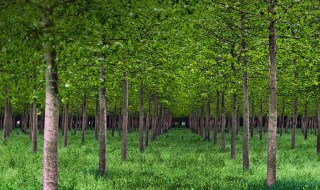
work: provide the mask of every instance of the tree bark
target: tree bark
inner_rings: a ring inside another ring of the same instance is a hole
[[[304,116],[304,129],[303,127],[304,131],[303,131],[304,133],[304,139],[307,140],[308,130],[308,102],[305,103]]]
[[[85,133],[87,125],[86,116],[86,96],[83,97],[82,112],[82,143],[86,142],[85,141]]]
[[[253,139],[254,133],[255,116],[254,103],[254,99],[252,99],[252,106],[251,104],[252,108],[251,119],[251,125],[250,123],[251,127],[251,136]]]
[[[262,134],[263,124],[263,101],[261,98],[260,106],[259,117],[259,121],[258,128],[260,141],[262,141],[262,136],[263,132]]]
[[[249,107],[248,92],[248,88],[247,67],[247,54],[246,33],[246,27],[245,20],[246,22],[246,17],[245,13],[242,13],[241,18],[241,24],[242,44],[242,49],[241,49],[243,56],[243,89],[242,87],[243,93],[243,148],[242,146],[243,154],[243,169],[245,170],[249,169]]]
[[[148,97],[148,109],[146,117],[146,124],[145,129],[146,127],[145,131],[146,129],[145,134],[146,132],[145,137],[145,147],[147,147],[149,142],[149,133],[150,121],[151,101],[151,95],[149,92]]]
[[[295,67],[294,76],[294,85],[295,83],[294,89],[295,95],[294,93],[294,98],[293,113],[292,130],[292,134],[291,149],[294,149],[295,147],[295,140],[296,132],[297,122],[298,112],[297,114],[298,110],[298,102],[296,92],[297,94],[297,83],[298,73],[296,68]],[[294,60],[294,64],[296,67],[296,60]]]
[[[268,12],[273,16],[269,16],[269,63],[270,61],[269,70],[269,121],[268,128],[269,126],[268,135],[268,147],[267,170],[267,184],[269,187],[276,182],[276,151],[277,145],[276,147],[277,124],[277,99],[276,92],[277,88],[276,83],[277,79],[276,78],[276,36],[275,21],[273,17],[275,14],[275,2],[270,0]]]
[[[37,116],[37,111],[36,104],[34,101],[32,104],[32,121],[33,119],[32,124],[32,151],[35,152],[37,151],[37,123],[38,125]]]
[[[154,107],[153,105],[154,111],[152,125],[152,131],[151,140],[154,141],[156,137],[156,134],[158,122],[158,112],[157,103],[157,99],[155,95],[154,98],[154,103],[153,101],[154,105],[153,103]]]
[[[210,99],[209,97],[207,101],[206,112],[206,140],[210,141],[210,110],[211,112],[210,105]]]
[[[217,91],[216,94],[216,107],[215,120],[214,129],[213,140],[214,144],[217,144],[217,135],[218,131],[219,119],[220,115],[219,114],[219,104],[220,106],[219,100],[220,94],[219,96],[219,91]]]
[[[204,128],[205,130],[204,123],[205,125],[204,112],[204,105],[203,103],[201,110],[201,114],[200,118],[201,116],[200,127],[200,136],[205,139],[204,132],[205,131]]]
[[[225,145],[226,147],[225,143],[226,139],[225,138],[225,134],[226,118],[225,103],[225,96],[224,92],[222,92],[221,103],[222,110],[221,115],[221,121],[222,119],[221,123],[222,127],[221,125],[221,149],[224,150],[225,150]]]
[[[139,144],[140,152],[143,152],[144,150],[143,131],[144,127],[144,118],[143,101],[143,94],[144,96],[143,87],[143,83],[141,83],[140,90],[140,108],[139,125]]]
[[[99,96],[100,104],[99,121],[100,119],[99,128],[99,133],[100,131],[99,138],[99,172],[102,176],[106,175],[106,153],[107,133],[107,115],[106,96],[105,77],[106,73],[104,65],[102,61],[100,63],[100,85]]]
[[[3,143],[6,143],[7,137],[8,132],[7,132],[9,124],[10,117],[9,108],[10,110],[9,105],[9,101],[7,97],[6,96],[5,105],[5,112],[4,117],[3,132]]]
[[[236,156],[236,136],[237,120],[237,108],[236,95],[234,92],[232,95],[232,126],[231,143],[231,158],[235,158]]]
[[[317,125],[318,129],[317,138],[317,152],[319,156],[320,152],[320,69],[318,69],[318,101],[317,116]]]
[[[285,104],[285,100],[283,97],[282,106],[281,120],[280,129],[280,136],[282,136],[284,125],[285,123],[284,118]]]
[[[99,106],[100,108],[99,101],[99,97],[97,97],[96,99],[96,103],[95,118],[95,130],[94,137],[95,135],[95,140],[98,140],[99,138],[99,131],[100,133],[99,127],[100,121],[99,117],[100,113]]]
[[[44,55],[46,63],[45,78],[46,83],[45,114],[44,144],[43,157],[43,189],[48,190],[58,190],[58,130],[59,114],[58,91],[58,65],[56,62],[56,52],[55,47],[50,39],[53,38],[53,33],[50,32],[54,25],[53,20],[53,9],[49,6],[44,4],[42,11],[42,19],[44,30],[44,35],[47,40],[44,45]]]
[[[124,92],[123,101],[124,105],[123,110],[123,114],[122,131],[122,141],[121,152],[121,156],[122,160],[126,160],[127,156],[127,137],[128,119],[128,79],[127,72],[124,73],[123,88],[123,94]]]
[[[68,112],[68,104],[65,105],[64,114],[64,119],[63,128],[64,132],[63,141],[64,147],[67,147],[68,143],[68,122],[69,124],[68,119],[69,119]]]

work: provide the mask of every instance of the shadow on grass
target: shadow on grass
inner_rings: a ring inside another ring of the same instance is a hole
[[[280,180],[275,184],[269,188],[267,187],[266,182],[261,183],[257,184],[248,183],[248,189],[253,190],[265,190],[263,189],[270,190],[301,190],[301,189],[305,190],[309,189],[311,190],[320,189],[320,181],[301,181],[290,179],[292,180],[288,180],[284,179],[286,180]]]

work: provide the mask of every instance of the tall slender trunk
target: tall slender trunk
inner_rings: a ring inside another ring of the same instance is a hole
[[[99,126],[100,122],[98,121],[100,121],[99,117],[100,113],[99,108],[100,104],[99,106],[99,97],[96,97],[96,103],[95,107],[96,105],[95,114],[95,129],[94,134],[95,140],[98,140],[99,138]]]
[[[52,43],[53,40],[47,40],[44,46],[44,55],[46,63],[45,78],[46,83],[45,114],[44,144],[43,153],[43,189],[50,190],[58,190],[58,130],[59,114],[58,91],[58,65],[56,62],[56,52],[55,47]],[[51,32],[54,25],[53,22],[53,8],[49,7],[48,5],[44,4],[42,11],[42,21],[45,33],[43,34],[46,39],[54,38],[52,32]]]
[[[28,122],[29,126],[29,137],[30,141],[32,141],[32,137],[33,123],[32,124],[33,120],[33,114],[32,113],[33,109],[32,108],[32,104],[29,111],[29,124]],[[9,131],[7,127],[7,133]]]
[[[32,121],[33,119],[32,124],[32,151],[35,152],[37,151],[37,127],[38,121],[36,104],[34,101],[32,104]]]
[[[107,133],[107,113],[106,96],[105,77],[106,73],[103,61],[101,61],[100,64],[100,82],[99,98],[100,104],[99,121],[100,119],[99,128],[99,172],[101,176],[106,175],[106,153]]]
[[[308,130],[308,102],[305,103],[304,116],[304,129],[303,127],[304,131],[304,139],[307,140]]]
[[[242,44],[242,49],[241,49],[243,56],[243,89],[242,87],[243,93],[243,148],[242,146],[243,154],[243,169],[245,170],[249,169],[249,107],[248,92],[248,88],[247,67],[247,54],[246,33],[246,26],[245,21],[246,23],[246,17],[245,13],[242,13],[241,18],[241,24]]]
[[[143,83],[141,83],[140,90],[140,108],[139,125],[139,144],[140,152],[143,152],[144,150],[143,131],[144,127],[144,118],[143,101],[143,94],[144,96],[143,87]]]
[[[205,122],[204,117],[204,105],[203,103],[201,110],[201,114],[200,118],[201,116],[200,127],[200,136],[204,138],[205,136],[204,135],[204,130],[205,132],[204,128],[205,130],[204,123],[205,123],[204,120]]]
[[[117,112],[116,114],[117,110],[117,108],[115,105],[114,107],[113,117],[112,122],[113,120],[112,125],[112,135],[113,137],[115,132],[117,121]]]
[[[68,144],[68,122],[69,124],[68,119],[69,119],[68,112],[68,104],[65,105],[64,114],[64,122],[63,126],[64,134],[63,140],[64,146],[65,148]]]
[[[237,99],[236,92],[233,92],[232,97],[232,109],[231,126],[231,158],[235,158],[236,156],[236,145],[237,127]],[[231,52],[230,52],[233,58],[237,57],[236,56],[235,51],[234,53],[235,44],[232,44],[231,48]],[[236,76],[236,71],[234,62],[231,62],[231,69],[233,73],[234,76]],[[236,89],[236,82],[235,78],[232,82],[233,88],[234,89]]]
[[[210,107],[210,99],[209,97],[207,101],[206,112],[206,125],[205,123],[206,127],[206,138],[209,142],[210,140],[210,110],[211,112]]]
[[[10,107],[9,109],[9,101],[7,97],[6,96],[5,107],[4,121],[3,128],[3,143],[6,143],[7,137],[8,132],[7,131],[8,129],[10,116],[9,111]]]
[[[237,115],[237,108],[236,95],[234,92],[232,95],[232,126],[231,143],[231,158],[235,158],[236,156],[236,137]]]
[[[222,110],[221,115],[221,120],[222,118],[221,125],[222,125],[221,128],[221,149],[224,150],[226,145],[225,144],[226,139],[225,138],[225,132],[226,120],[225,105],[225,96],[224,92],[222,92],[221,103]]]
[[[217,135],[218,131],[219,119],[220,115],[219,114],[219,104],[220,106],[219,100],[220,94],[219,96],[219,91],[217,91],[216,94],[216,109],[215,118],[214,129],[213,140],[214,144],[217,144]]]
[[[151,101],[151,95],[149,92],[148,97],[148,109],[146,117],[146,124],[145,129],[146,127],[145,131],[146,129],[145,134],[146,132],[145,137],[145,147],[147,147],[149,142],[149,133],[150,121]]]
[[[122,132],[122,141],[121,152],[121,156],[122,160],[126,160],[127,156],[127,137],[128,119],[128,79],[127,72],[124,73],[123,88],[123,94],[124,92],[123,99],[124,104],[123,111],[123,115]]]
[[[153,105],[154,111],[153,119],[152,128],[152,133],[151,140],[154,141],[156,137],[156,133],[158,125],[158,112],[157,103],[157,99],[155,95],[154,97],[154,103],[153,101],[154,105],[153,103],[154,107]]]
[[[263,99],[261,99],[260,104],[259,118],[259,122],[258,127],[260,142],[262,140],[262,136],[263,132],[262,134],[263,124]]]
[[[251,127],[251,137],[255,136],[254,135],[254,131],[255,117],[254,103],[254,99],[252,99],[252,106],[251,104],[252,108],[251,119],[251,125],[250,123]]]
[[[284,118],[285,104],[285,100],[283,97],[282,106],[281,120],[280,129],[280,136],[282,136],[284,125],[285,123]]]
[[[318,129],[317,138],[317,153],[320,154],[320,69],[318,69],[318,101],[317,116],[317,125]]]
[[[298,73],[296,68],[295,67],[294,76],[294,98],[293,113],[292,130],[292,134],[291,149],[294,149],[295,147],[295,140],[296,132],[297,122],[298,112],[297,114],[298,110],[298,102],[296,92],[297,94],[297,83]],[[296,60],[294,60],[294,64],[296,67]]]
[[[277,100],[276,93],[277,89],[276,82],[277,81],[276,76],[276,36],[275,21],[273,17],[275,14],[275,2],[271,0],[269,4],[269,8],[268,11],[272,16],[269,17],[269,74],[269,121],[268,128],[269,126],[268,135],[268,147],[267,170],[267,185],[269,186],[273,185],[276,181],[276,151],[277,145],[276,147],[277,124]]]
[[[87,125],[86,118],[86,96],[83,97],[82,112],[82,143],[86,142],[85,141],[85,133]]]

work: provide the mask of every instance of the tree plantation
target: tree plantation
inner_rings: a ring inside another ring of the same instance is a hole
[[[320,1],[309,0],[135,0],[0,0],[0,132],[2,139],[0,146],[0,189],[187,189],[320,189],[320,181],[320,56]]]

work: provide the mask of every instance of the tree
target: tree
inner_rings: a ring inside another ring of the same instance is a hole
[[[269,24],[269,95],[269,121],[268,128],[269,126],[268,135],[268,144],[267,179],[267,184],[269,187],[276,182],[276,145],[277,123],[277,99],[276,94],[277,90],[276,81],[277,81],[276,74],[276,32],[275,25],[276,21],[275,18],[275,14],[276,0],[271,0],[268,2]]]
[[[58,65],[56,61],[56,52],[55,47],[53,43],[54,36],[52,32],[51,32],[54,27],[53,13],[54,9],[50,2],[44,2],[43,7],[41,11],[42,15],[42,21],[44,29],[44,39],[45,37],[44,50],[45,54],[44,55],[46,62],[45,78],[46,82],[46,91],[45,124],[44,134],[43,169],[43,189],[50,190],[58,189],[58,129],[59,113],[58,90]]]

